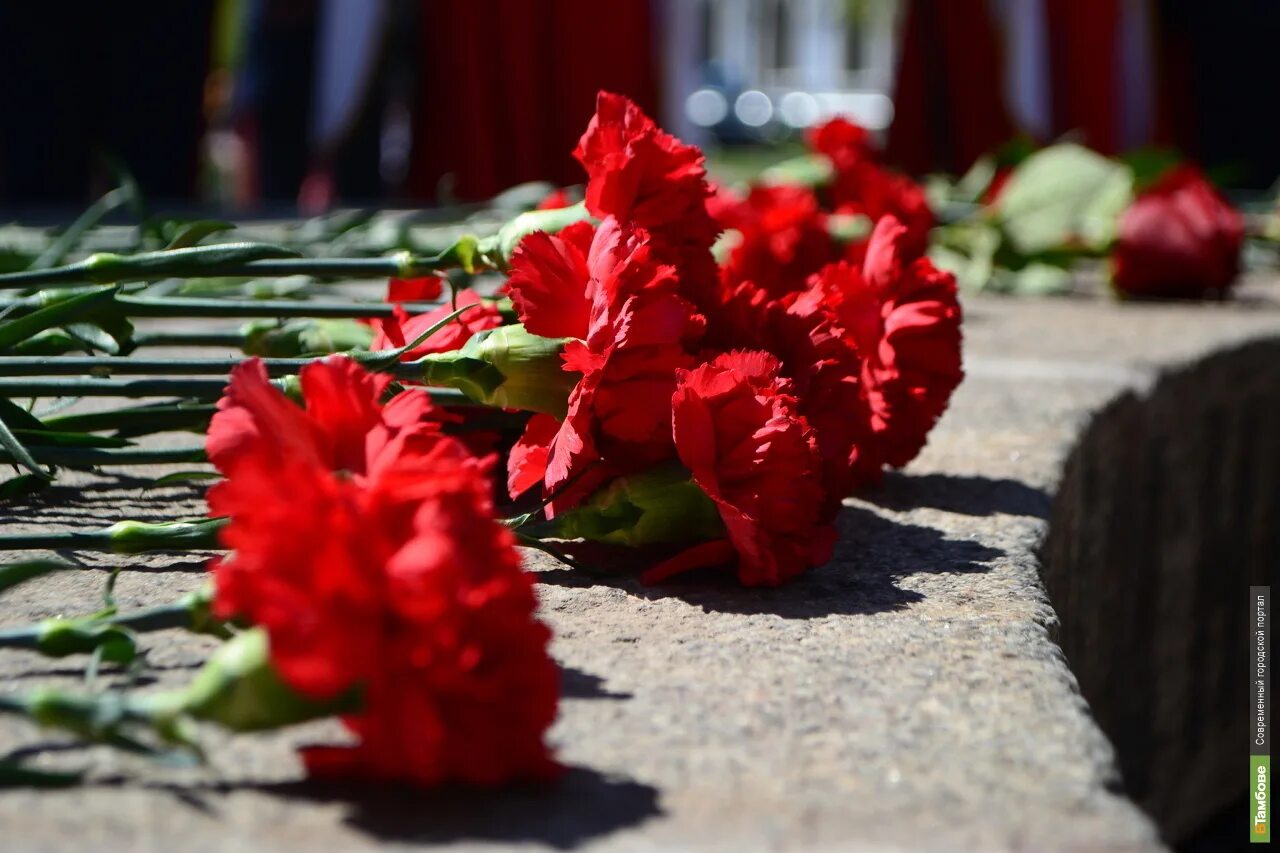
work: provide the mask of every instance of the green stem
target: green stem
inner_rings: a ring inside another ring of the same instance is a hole
[[[124,397],[128,398],[149,397],[185,397],[205,400],[218,399],[226,388],[226,379],[220,378],[153,379],[55,378],[34,378],[0,379],[0,397],[9,399],[31,397]],[[473,403],[466,395],[453,389],[426,388],[433,401],[446,405],[467,405]],[[403,375],[399,367],[395,371],[396,375]],[[282,381],[278,387],[286,387]]]
[[[27,376],[84,376],[102,374],[124,375],[227,376],[233,368],[246,362],[243,358],[231,357],[176,359],[151,359],[130,357],[18,356],[0,359],[0,376],[8,377]],[[293,376],[302,368],[319,360],[315,358],[263,358],[262,362],[271,377]],[[389,372],[405,380],[421,376],[421,369],[410,362],[389,365]]]
[[[113,616],[85,619],[97,625],[118,627],[141,633],[177,628],[188,628],[194,623],[191,603],[181,602],[173,604],[152,607]],[[11,648],[33,650],[40,650],[48,630],[44,623],[0,631],[0,648]]]
[[[216,404],[197,404],[153,405],[51,417],[43,420],[44,426],[51,430],[71,432],[90,432],[102,430],[117,430],[126,431],[136,435],[171,430],[203,429],[216,410]]]
[[[68,549],[105,551],[122,554],[133,554],[158,551],[214,550],[221,548],[217,535],[228,521],[224,517],[188,521],[153,523],[134,521],[122,521],[101,529],[30,534],[0,534],[0,551],[29,550],[53,550]]]
[[[291,300],[230,300],[207,298],[160,298],[117,295],[111,307],[126,317],[250,318],[352,318],[387,319],[394,316],[394,306],[386,303]],[[12,300],[0,300],[0,310],[16,308],[14,316],[24,316],[27,312],[20,309],[36,310],[47,304],[36,296]],[[424,313],[440,307],[440,303],[403,303],[402,307],[410,314]]]
[[[125,255],[98,253],[78,262],[42,270],[34,270],[0,275],[0,288],[39,287],[87,281],[101,283],[157,280],[167,278],[250,277],[278,277],[300,275],[329,279],[360,278],[414,277],[457,266],[457,259],[448,251],[433,257],[415,256],[407,252],[376,258],[296,258],[297,252],[268,244],[228,243]]]
[[[49,269],[60,263],[66,255],[78,245],[83,236],[105,216],[118,208],[129,205],[134,199],[133,193],[125,187],[118,187],[103,195],[92,204],[33,261],[29,268],[30,271]]]
[[[208,461],[203,447],[165,448],[160,449],[126,448],[43,447],[36,446],[28,449],[39,465],[78,467],[82,466],[196,463]],[[0,450],[0,464],[15,464],[18,460],[8,451]]]

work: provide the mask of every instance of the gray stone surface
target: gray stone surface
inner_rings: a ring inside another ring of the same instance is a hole
[[[343,736],[328,722],[283,734],[229,739],[207,731],[212,764],[201,770],[165,770],[103,751],[47,750],[36,759],[45,766],[91,765],[93,784],[58,792],[0,791],[4,849],[361,849],[384,843],[642,850],[668,847],[748,850],[907,849],[1148,850],[1161,846],[1156,825],[1122,792],[1114,748],[1095,722],[1054,635],[1059,623],[1042,584],[1039,557],[1062,467],[1094,413],[1125,392],[1147,393],[1161,374],[1249,340],[1280,337],[1276,284],[1260,283],[1231,304],[1206,306],[1120,305],[1101,300],[1026,301],[972,298],[967,301],[966,348],[969,376],[924,454],[875,493],[850,501],[839,521],[841,540],[835,561],[783,590],[747,591],[705,577],[656,589],[641,588],[621,566],[618,579],[607,584],[529,557],[565,676],[562,714],[551,734],[570,773],[555,789],[481,793],[327,789],[303,782],[293,746]],[[164,518],[201,512],[198,489],[141,489],[144,481],[86,474],[29,501],[0,507],[0,529],[71,528],[123,517]],[[32,583],[0,598],[0,627],[17,626],[48,615],[91,611],[114,558],[80,553],[86,571]],[[201,561],[189,556],[134,558],[117,586],[122,606],[169,601],[201,582]],[[0,654],[0,690],[77,684],[81,663],[6,651]],[[187,679],[211,643],[174,632],[148,637],[150,676],[163,685]],[[64,742],[19,720],[0,718],[0,753]]]

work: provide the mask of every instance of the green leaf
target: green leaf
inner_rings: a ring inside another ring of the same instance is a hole
[[[81,432],[61,432],[44,429],[36,430],[14,429],[13,432],[18,439],[25,441],[29,447],[126,447],[131,446],[135,443],[124,438],[104,436]]]
[[[39,430],[48,428],[36,416],[6,398],[0,398],[0,419],[10,425],[13,429],[32,430]]]
[[[76,567],[63,562],[51,560],[28,560],[0,566],[0,593],[26,582],[56,572],[73,569]]]
[[[819,154],[809,153],[783,161],[763,170],[759,177],[760,182],[767,184],[779,184],[809,187],[819,187],[830,183],[834,175],[834,169],[828,157]]]
[[[120,342],[101,327],[92,323],[73,323],[64,327],[66,332],[79,342],[83,348],[95,352],[103,352],[110,355],[120,355]]]
[[[57,265],[78,245],[83,236],[105,216],[116,209],[132,203],[132,192],[123,186],[110,191],[97,200],[88,208],[32,262],[29,269],[34,270],[46,269]]]
[[[1169,149],[1145,147],[1128,152],[1120,158],[1134,173],[1135,191],[1141,191],[1155,182],[1166,172],[1178,165],[1180,159],[1177,153]]]
[[[1126,166],[1075,144],[1067,143],[1046,148],[1030,156],[1013,171],[999,199],[998,214],[1014,248],[1027,255],[1055,248],[1075,245],[1095,249],[1105,245],[1114,236],[1115,220],[1132,198],[1133,172]]]
[[[539,231],[554,234],[573,223],[591,219],[584,202],[562,209],[528,211],[515,217],[503,226],[497,234],[477,242],[472,238],[462,238],[446,252],[446,256],[456,258],[465,271],[472,272],[474,267],[472,260],[474,256],[482,256],[497,267],[505,269],[515,249],[526,235]]]
[[[151,488],[159,487],[183,483],[204,481],[221,479],[222,475],[215,471],[206,471],[194,470],[174,472],[155,479],[151,485]]]
[[[214,234],[236,229],[235,224],[218,220],[199,220],[182,225],[166,247],[169,250],[192,247],[198,244],[205,238]]]
[[[956,183],[952,189],[952,194],[955,199],[966,202],[977,203],[992,183],[997,173],[998,168],[994,155],[987,154],[977,159],[970,168]]]
[[[14,461],[24,467],[33,475],[48,480],[52,479],[52,475],[45,471],[4,421],[0,418],[0,444],[12,457]]]
[[[47,306],[19,318],[0,324],[0,351],[7,349],[46,329],[62,325],[112,301],[117,291],[116,287],[107,287],[101,289],[83,293]]]
[[[1070,271],[1063,267],[1034,260],[1019,270],[1001,270],[998,274],[993,288],[1011,294],[1025,296],[1035,296],[1058,295],[1069,292],[1072,286],[1073,278]]]

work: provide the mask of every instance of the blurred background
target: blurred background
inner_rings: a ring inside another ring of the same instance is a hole
[[[98,4],[6,3],[0,6],[0,27],[10,38],[0,61],[6,84],[0,92],[0,207],[27,212],[78,206],[113,186],[118,165],[131,171],[149,198],[235,212],[321,212],[339,204],[430,205],[484,198],[525,180],[579,183],[583,175],[570,155],[601,87],[630,95],[674,133],[707,148],[715,174],[727,180],[793,153],[804,128],[841,113],[879,134],[889,162],[915,174],[964,172],[979,156],[1019,137],[1039,143],[1070,137],[1108,155],[1158,145],[1197,161],[1227,188],[1266,190],[1280,173],[1280,112],[1262,96],[1280,40],[1280,4],[1267,0],[1209,4],[1193,0],[504,0],[118,0]]]

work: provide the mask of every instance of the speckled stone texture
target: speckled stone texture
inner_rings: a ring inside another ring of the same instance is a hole
[[[874,493],[849,501],[839,521],[840,542],[834,562],[781,590],[745,591],[710,575],[647,590],[624,565],[608,583],[529,555],[564,676],[563,712],[551,735],[570,771],[557,787],[496,793],[323,787],[304,782],[293,746],[343,737],[332,722],[274,735],[231,738],[205,731],[212,764],[201,769],[165,769],[101,750],[62,750],[65,739],[15,719],[0,719],[0,752],[35,749],[38,767],[91,766],[92,783],[65,791],[0,791],[3,849],[139,850],[363,849],[384,843],[627,850],[694,848],[745,850],[906,849],[1149,850],[1162,846],[1158,827],[1126,794],[1116,764],[1136,723],[1130,714],[1113,745],[1095,720],[1055,635],[1111,638],[1092,610],[1091,587],[1059,577],[1058,589],[1071,596],[1071,626],[1061,624],[1044,587],[1039,549],[1050,525],[1063,468],[1097,413],[1128,392],[1140,403],[1170,374],[1251,340],[1280,339],[1280,285],[1259,281],[1225,305],[1121,305],[1102,299],[1048,301],[969,298],[966,303],[967,378],[922,456]],[[170,518],[202,512],[199,488],[144,488],[154,470],[78,476],[23,502],[0,507],[2,530],[69,529],[122,518]],[[0,627],[96,608],[112,557],[80,553],[85,570],[28,584],[0,598]],[[169,601],[202,582],[202,558],[185,555],[132,558],[117,587],[124,608]],[[148,637],[144,689],[186,680],[211,648],[211,641],[168,631]],[[84,663],[6,651],[0,654],[0,690],[78,684]],[[1091,680],[1105,666],[1126,672],[1125,648],[1109,646],[1111,660],[1089,662]],[[1089,696],[1109,721],[1116,711],[1106,683]],[[1216,375],[1218,399],[1230,399],[1231,370]],[[1186,454],[1211,454],[1215,448],[1185,445]]]

